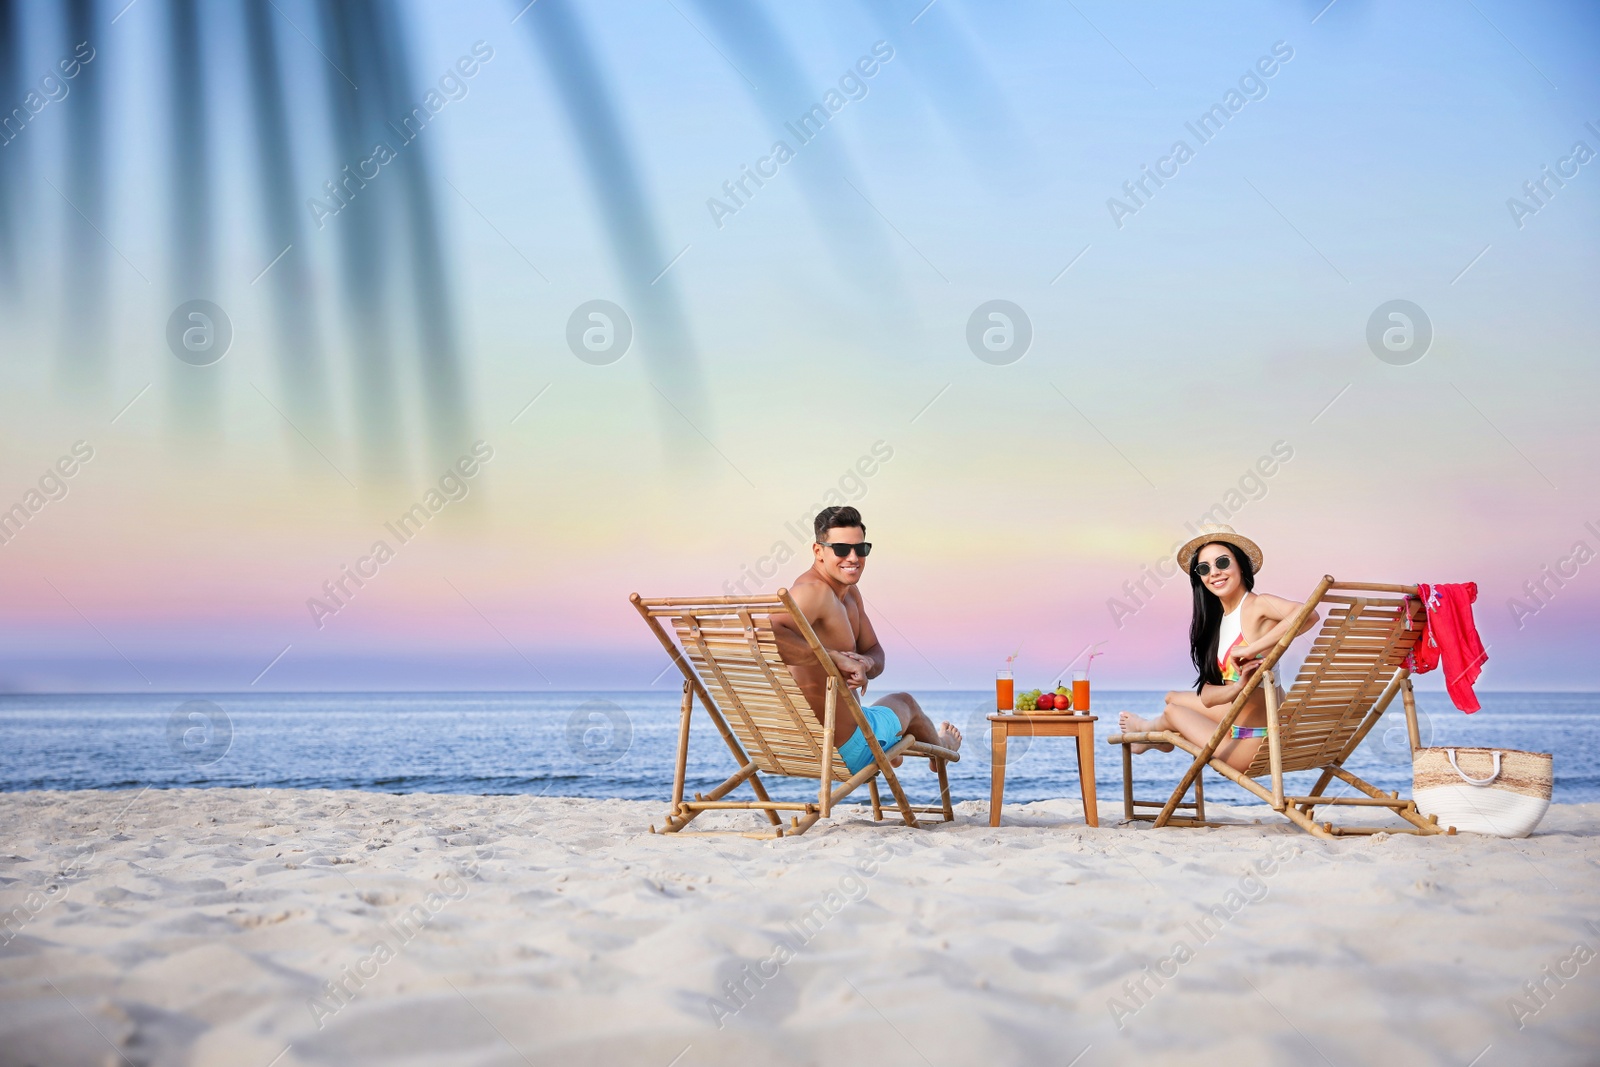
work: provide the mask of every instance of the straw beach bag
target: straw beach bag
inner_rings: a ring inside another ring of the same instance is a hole
[[[1500,749],[1427,747],[1414,750],[1414,799],[1420,813],[1437,816],[1439,824],[1462,831],[1518,838],[1527,836],[1541,820],[1550,804],[1552,789],[1552,754]]]

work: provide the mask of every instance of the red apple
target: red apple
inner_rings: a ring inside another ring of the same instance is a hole
[[[1054,710],[1056,706],[1056,698],[1054,694],[1050,693],[1043,693],[1037,699],[1037,710]]]

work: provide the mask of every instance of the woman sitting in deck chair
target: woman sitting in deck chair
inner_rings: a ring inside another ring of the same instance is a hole
[[[1191,654],[1198,673],[1195,691],[1169,691],[1163,713],[1148,721],[1123,711],[1118,719],[1122,733],[1175,730],[1196,745],[1205,745],[1262,659],[1284,635],[1301,603],[1254,591],[1254,578],[1264,558],[1257,544],[1225,525],[1207,525],[1177,551],[1177,563],[1188,572],[1193,592],[1193,611],[1190,633]],[[1266,734],[1266,694],[1259,686],[1245,705],[1228,737],[1217,749],[1214,756],[1240,771],[1249,766]],[[1153,748],[1171,752],[1171,744],[1132,744],[1134,754]],[[1316,611],[1309,613],[1298,633],[1303,633],[1319,621]],[[1280,705],[1283,697],[1280,685],[1277,695]]]

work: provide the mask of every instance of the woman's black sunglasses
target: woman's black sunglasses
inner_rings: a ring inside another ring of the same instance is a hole
[[[836,557],[842,559],[847,558],[853,549],[861,559],[865,559],[870,553],[872,546],[870,542],[854,543],[839,543],[817,542],[820,546],[832,549]]]
[[[1201,562],[1196,565],[1194,569],[1195,574],[1201,577],[1208,576],[1213,566],[1220,572],[1228,570],[1232,562],[1228,555],[1218,556],[1212,564]]]

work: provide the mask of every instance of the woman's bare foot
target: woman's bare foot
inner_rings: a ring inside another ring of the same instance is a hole
[[[1119,714],[1119,728],[1124,734],[1148,732],[1163,729],[1163,727],[1134,715],[1126,710]],[[1129,746],[1134,754],[1139,754],[1152,749],[1165,752],[1173,751],[1174,746],[1169,743],[1152,744],[1146,743],[1136,743]]]
[[[959,751],[962,741],[962,735],[955,725],[947,721],[941,724],[938,731],[939,745],[952,751]]]

